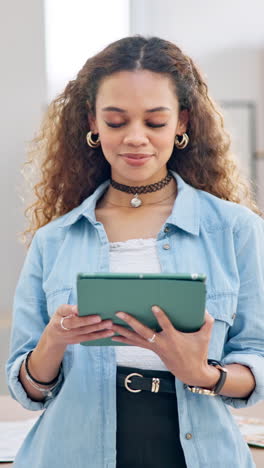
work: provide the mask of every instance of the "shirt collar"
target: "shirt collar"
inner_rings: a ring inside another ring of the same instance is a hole
[[[167,224],[170,223],[185,231],[197,236],[199,235],[200,227],[200,201],[198,193],[198,190],[188,184],[176,173],[172,171],[172,173],[175,178],[177,182],[178,191],[177,195],[171,214],[167,220]]]
[[[186,183],[178,174],[173,171],[171,171],[177,182],[178,192],[171,214],[167,220],[167,224],[172,224],[183,230],[195,235],[199,235],[200,221],[200,204],[197,190]],[[95,211],[96,203],[110,184],[110,180],[107,180],[100,185],[94,192],[94,193],[84,200],[82,204],[77,207],[70,212],[63,216],[60,225],[61,227],[68,226],[73,224],[83,217],[87,218],[92,224],[96,224]]]

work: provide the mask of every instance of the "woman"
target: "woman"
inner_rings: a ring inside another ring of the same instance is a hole
[[[229,151],[230,141],[224,130],[221,116],[208,96],[206,85],[194,63],[173,44],[161,39],[136,36],[117,41],[88,61],[78,75],[51,105],[35,148],[38,159],[42,155],[40,182],[34,187],[38,199],[31,208],[32,219],[29,231],[34,235],[16,290],[11,349],[7,370],[10,393],[25,407],[33,410],[46,409],[25,440],[16,458],[15,467],[129,467],[248,468],[254,466],[250,453],[226,406],[243,407],[263,399],[264,377],[263,222]],[[133,331],[96,316],[79,317],[76,304],[76,276],[79,271],[150,272],[204,272],[207,277],[207,297],[205,323],[198,332],[189,334],[176,331],[164,312],[157,307],[152,310],[163,331],[156,334],[124,311],[117,314]],[[79,342],[112,336],[113,347],[84,347]],[[124,387],[124,378],[134,372],[144,375],[130,384],[130,390],[146,390],[135,393]],[[162,391],[155,393],[149,384],[154,377],[160,379]],[[116,340],[129,346],[114,347]]]

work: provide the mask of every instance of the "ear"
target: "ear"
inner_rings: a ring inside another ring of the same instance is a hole
[[[88,118],[89,128],[91,129],[92,133],[97,134],[99,133],[98,130],[96,122],[96,117],[94,115],[90,114],[88,114]]]
[[[186,132],[189,120],[189,113],[187,109],[185,109],[181,111],[180,110],[178,123],[177,125],[176,134],[181,135]]]

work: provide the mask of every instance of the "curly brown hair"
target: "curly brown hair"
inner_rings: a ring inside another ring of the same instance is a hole
[[[95,115],[96,96],[101,82],[107,76],[120,71],[141,69],[164,74],[171,77],[181,110],[188,109],[189,119],[187,131],[190,141],[185,150],[178,150],[175,146],[168,163],[168,168],[174,170],[190,185],[208,192],[222,199],[244,204],[260,215],[259,210],[253,199],[248,182],[244,180],[238,169],[237,163],[230,151],[230,138],[224,127],[222,115],[208,94],[208,88],[200,72],[191,59],[172,43],[157,37],[146,38],[138,35],[121,39],[111,44],[95,56],[89,58],[74,80],[70,81],[63,92],[50,104],[39,134],[33,141],[28,160],[25,165],[31,169],[30,178],[34,177],[38,166],[38,181],[33,188],[37,199],[28,207],[25,213],[31,222],[25,233],[33,235],[36,230],[50,221],[68,212],[78,205],[95,190],[98,185],[110,177],[110,166],[103,154],[101,148],[91,149],[86,142],[86,135],[89,130],[88,115]]]

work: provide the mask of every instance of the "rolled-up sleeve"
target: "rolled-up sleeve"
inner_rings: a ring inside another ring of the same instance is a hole
[[[228,338],[225,346],[223,363],[228,364],[237,363],[248,367],[254,376],[256,384],[255,389],[247,399],[222,397],[226,403],[236,408],[240,408],[252,405],[263,399],[264,399],[264,221],[259,217],[252,214],[247,222],[242,225],[235,233],[237,266],[240,280],[240,285],[236,318],[232,327],[230,328]]]
[[[40,248],[38,244],[38,237],[36,233],[29,249],[20,275],[15,294],[14,301],[10,348],[9,358],[6,364],[7,383],[11,396],[27,409],[32,410],[41,410],[47,407],[59,391],[63,381],[63,375],[61,370],[58,384],[51,392],[51,396],[46,397],[42,402],[33,401],[26,392],[19,379],[19,374],[21,366],[28,352],[35,348],[45,328],[49,321],[47,311],[45,294],[42,287],[43,281],[42,257]]]

